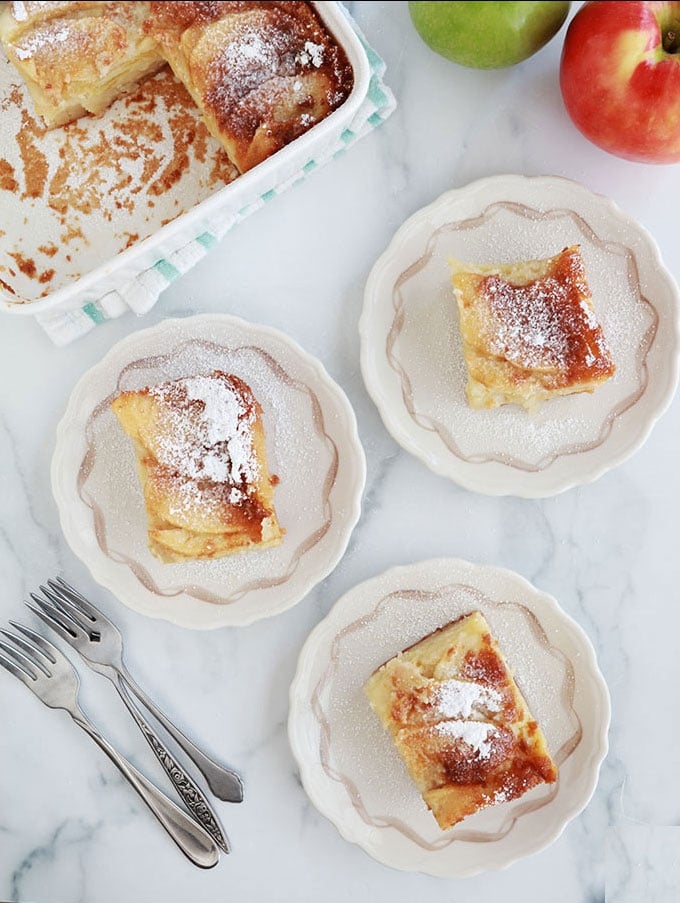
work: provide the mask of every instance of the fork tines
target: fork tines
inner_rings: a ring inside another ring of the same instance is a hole
[[[48,581],[48,586],[41,585],[39,589],[43,595],[31,591],[30,596],[39,608],[36,608],[26,603],[31,610],[58,633],[63,639],[68,640],[74,637],[81,631],[90,632],[90,626],[95,619],[85,613],[82,609],[51,586],[55,581]],[[89,626],[85,620],[90,620]]]
[[[0,633],[10,641],[10,643],[0,639],[0,655],[0,664],[15,676],[27,683],[29,679],[34,682],[39,676],[33,669],[37,667],[46,677],[51,674],[44,660],[54,665],[57,661],[55,654],[59,654],[52,644],[34,631],[10,619],[10,624],[25,637],[19,636],[4,629],[0,628]],[[28,642],[24,637],[32,641]]]
[[[69,602],[85,616],[91,620],[96,620],[91,611],[97,611],[94,607],[82,594],[63,579],[61,576],[47,579],[47,586],[63,601]],[[41,586],[40,589],[46,591],[45,587]]]

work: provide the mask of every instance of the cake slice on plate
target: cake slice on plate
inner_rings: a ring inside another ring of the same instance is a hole
[[[570,246],[551,258],[494,266],[477,266],[450,259],[452,283],[459,312],[459,324],[468,376],[466,395],[471,407],[480,409],[515,403],[533,412],[545,400],[563,395],[593,391],[613,375],[615,368],[601,327],[595,315],[583,260],[578,246]]]
[[[167,562],[217,558],[249,549],[260,549],[279,544],[285,532],[279,524],[273,503],[274,487],[278,480],[269,474],[261,407],[246,383],[237,376],[215,371],[209,374],[175,379],[136,391],[125,391],[114,399],[111,406],[125,432],[132,438],[147,511],[149,547],[156,556]]]
[[[426,637],[377,668],[364,687],[371,705],[392,738],[413,780],[440,827],[445,830],[485,807],[518,798],[539,784],[555,782],[558,773],[540,727],[531,714],[483,615],[475,610]]]

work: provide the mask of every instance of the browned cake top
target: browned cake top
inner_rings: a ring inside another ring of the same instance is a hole
[[[353,85],[352,69],[344,52],[330,36],[308,2],[283,2],[151,2],[151,14],[146,27],[160,43],[176,41],[177,35],[189,29],[202,27],[226,17],[231,17],[229,39],[215,46],[207,57],[200,60],[201,71],[191,71],[195,80],[203,86],[202,102],[214,117],[221,130],[237,138],[251,138],[263,123],[281,146],[294,139],[319,118],[319,103],[323,105],[323,116],[337,107],[348,97]],[[282,115],[285,98],[290,96],[290,86],[282,80],[313,74],[323,98],[308,96],[308,122],[296,98],[296,116]]]
[[[240,517],[256,526],[271,512],[262,505],[257,495],[260,468],[253,442],[253,424],[259,413],[259,406],[247,384],[234,375],[215,371],[210,375],[189,377],[166,382],[143,390],[162,404],[162,432],[152,448],[159,466],[154,469],[154,480],[158,486],[165,484],[175,492],[182,505],[189,510],[195,505],[207,510],[240,509]]]
[[[21,61],[33,60],[41,79],[50,76],[49,89],[54,84],[68,84],[75,72],[82,79],[82,71],[89,70],[93,78],[106,72],[120,54],[143,37],[140,28],[142,5],[131,2],[86,4],[71,3],[29,4],[46,8],[44,14],[32,13],[31,27],[11,45],[13,54]]]
[[[541,781],[553,781],[556,775],[555,768],[540,737],[539,725],[532,719],[515,685],[506,663],[491,634],[480,626],[480,615],[467,615],[426,637],[384,665],[375,675],[385,674],[388,704],[387,723],[419,787],[426,792],[460,788],[465,797],[458,802],[448,801],[446,814],[437,808],[444,803],[427,798],[440,822],[445,827],[480,807],[517,798]],[[454,633],[459,625],[462,633]]]
[[[477,717],[490,720],[496,716],[511,721],[519,717],[515,699],[508,685],[508,672],[502,659],[493,647],[491,637],[487,634],[482,637],[480,648],[467,651],[454,678],[438,679],[420,662],[419,670],[425,681],[419,684],[414,682],[414,670],[409,662],[403,661],[395,666],[391,712],[391,716],[396,725],[409,726],[439,722],[449,719],[466,719]],[[400,672],[405,677],[403,684],[399,679]]]
[[[410,663],[405,661],[395,666],[392,677],[393,691],[390,714],[395,724],[410,731],[417,728],[418,742],[427,751],[432,763],[438,762],[441,782],[457,784],[483,783],[502,763],[511,761],[516,738],[506,726],[521,717],[516,698],[510,687],[508,671],[489,634],[484,634],[479,648],[467,650],[454,678],[436,679],[421,667],[424,682],[414,682],[414,673]]]
[[[237,486],[254,482],[258,476],[257,463],[252,450],[252,424],[257,411],[256,402],[249,387],[236,376],[215,371],[208,376],[196,376],[170,381],[142,390],[158,400],[163,408],[163,438],[155,450],[158,461],[184,476]]]
[[[564,373],[567,384],[586,379],[614,374],[614,367],[601,328],[593,315],[590,305],[591,296],[581,255],[575,247],[566,249],[552,260],[545,275],[525,285],[513,285],[498,274],[486,275],[481,282],[480,291],[494,320],[494,330],[489,340],[491,352],[522,368],[559,370]]]
[[[219,0],[199,0],[195,3],[190,0],[171,0],[167,2],[150,2],[154,20],[154,26],[170,30],[182,30],[197,25],[203,25],[217,20],[227,13],[239,12],[263,5],[255,0],[232,0],[232,2],[219,2]],[[272,6],[281,5],[272,2]]]

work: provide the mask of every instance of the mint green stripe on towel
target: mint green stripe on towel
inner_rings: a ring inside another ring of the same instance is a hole
[[[384,70],[385,66],[384,62],[380,56],[375,51],[363,38],[361,42],[366,52],[368,58],[371,71],[380,73]]]
[[[92,302],[91,302],[83,306],[82,311],[97,325],[104,323],[106,318],[98,307]]]
[[[203,247],[207,249],[211,249],[217,242],[217,238],[210,232],[205,232],[198,236],[197,235],[196,241],[200,243]]]
[[[161,259],[154,264],[154,268],[169,282],[171,282],[180,276],[180,271],[165,259]]]
[[[381,108],[387,103],[387,96],[382,88],[379,80],[375,78],[372,78],[369,85],[368,96],[377,108]]]

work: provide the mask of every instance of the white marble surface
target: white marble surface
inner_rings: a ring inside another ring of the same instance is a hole
[[[22,598],[49,574],[60,571],[113,612],[124,630],[131,667],[145,687],[202,745],[242,769],[248,794],[244,805],[217,804],[235,851],[211,872],[199,872],[183,859],[102,754],[63,715],[46,709],[18,683],[0,673],[0,900],[27,903],[136,903],[234,900],[291,901],[366,899],[466,901],[602,901],[677,900],[680,800],[677,755],[680,738],[676,688],[680,682],[677,526],[680,409],[676,400],[636,456],[593,484],[545,501],[490,498],[468,492],[429,471],[390,439],[361,381],[357,332],[364,282],[371,265],[405,217],[446,190],[485,175],[507,172],[565,175],[611,197],[652,232],[672,273],[680,278],[676,232],[680,166],[653,167],[623,162],[588,144],[570,123],[561,103],[557,75],[562,33],[535,58],[504,72],[462,70],[427,51],[410,26],[406,3],[350,3],[369,38],[387,60],[389,82],[401,105],[390,121],[346,154],[243,223],[192,272],[176,283],[143,321],[129,316],[97,329],[76,344],[57,351],[30,319],[4,318],[0,335],[0,612],[3,619],[23,617]],[[456,882],[394,871],[373,861],[313,809],[300,785],[286,738],[287,694],[299,649],[309,631],[346,589],[389,566],[446,554],[511,567],[557,598],[594,642],[612,697],[611,749],[592,803],[549,848],[502,871]],[[289,613],[245,628],[196,633],[136,615],[97,587],[63,541],[48,479],[54,432],[74,382],[118,339],[161,318],[222,310],[280,328],[323,361],[353,402],[369,464],[363,515],[339,567]],[[158,767],[107,683],[88,671],[83,674],[84,703],[121,747],[150,775]]]

